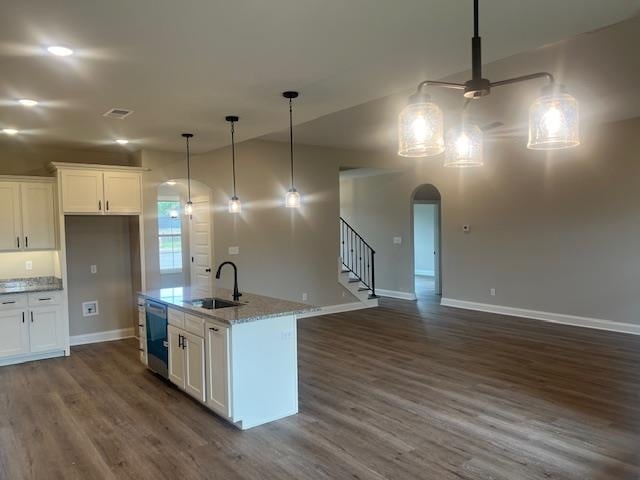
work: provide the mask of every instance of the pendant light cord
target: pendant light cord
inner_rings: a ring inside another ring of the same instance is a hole
[[[190,154],[189,141],[189,137],[186,137],[186,143],[187,159],[187,163],[188,185],[188,201],[190,204],[191,200],[191,186],[190,165]]]
[[[293,99],[289,98],[289,105],[290,127],[290,155],[291,177],[291,189],[294,189],[294,160],[293,141],[293,137],[292,104],[292,100]]]
[[[235,156],[235,141],[234,137],[235,131],[234,123],[232,120],[231,125],[231,129],[232,151],[232,165],[233,187],[233,198],[237,197],[236,192],[236,179]]]
[[[474,36],[477,37],[479,36],[479,0],[474,0]]]

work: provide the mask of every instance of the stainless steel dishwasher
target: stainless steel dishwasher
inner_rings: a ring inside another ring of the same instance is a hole
[[[167,329],[167,309],[166,305],[150,301],[146,301],[146,323],[148,362],[148,368],[163,377],[168,378],[168,352]]]

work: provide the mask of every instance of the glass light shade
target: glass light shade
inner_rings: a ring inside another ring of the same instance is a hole
[[[241,203],[238,197],[237,196],[233,196],[229,201],[228,207],[230,213],[241,213]]]
[[[433,102],[428,101],[428,97],[422,97],[408,104],[399,115],[398,123],[399,145],[398,155],[408,157],[425,157],[438,155],[445,150],[444,137],[444,126],[442,110]]]
[[[445,167],[460,167],[458,168],[483,166],[483,131],[476,125],[469,122],[463,122],[460,126],[454,127],[447,132],[446,142]]]
[[[299,193],[295,188],[291,188],[287,193],[285,197],[285,206],[288,208],[299,208],[301,204],[301,197]]]
[[[543,90],[543,94],[531,105],[529,117],[529,135],[528,148],[536,150],[553,150],[574,147],[580,144],[579,135],[579,116],[578,103],[576,99],[561,89],[553,90],[549,88]]]
[[[175,219],[178,218],[178,211],[174,209],[171,209],[169,212],[169,216],[171,219]]]
[[[185,205],[184,211],[185,209],[185,214],[190,216],[191,215],[193,214],[193,203],[190,201],[188,201]]]

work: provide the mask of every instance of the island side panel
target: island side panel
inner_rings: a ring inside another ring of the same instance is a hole
[[[298,381],[296,316],[290,315],[268,319],[264,319],[233,325],[231,330],[232,382],[233,419],[243,430],[298,413]]]

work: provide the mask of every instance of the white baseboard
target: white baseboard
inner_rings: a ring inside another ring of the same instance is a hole
[[[434,270],[426,270],[416,269],[414,273],[418,276],[428,276],[433,277],[435,274]]]
[[[134,328],[128,328],[106,331],[88,334],[71,336],[70,339],[70,345],[73,346],[95,343],[117,340],[134,337],[135,335]]]
[[[365,302],[350,302],[352,303],[339,304],[320,307],[320,311],[309,312],[298,315],[297,314],[297,318],[303,318],[319,316],[330,314],[345,312],[363,309],[370,308],[377,306],[377,302],[373,302],[369,303]]]
[[[416,300],[417,298],[414,292],[406,292],[389,290],[381,289],[376,289],[376,294],[379,296],[388,297],[406,300]]]
[[[485,312],[500,314],[533,319],[554,323],[583,327],[631,334],[640,335],[640,325],[629,324],[625,323],[601,319],[548,312],[497,305],[474,302],[442,297],[441,302],[442,306],[452,307]]]

